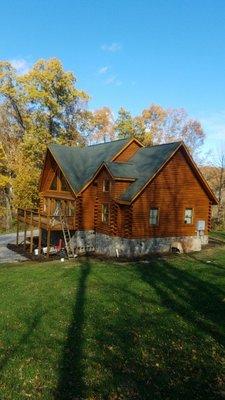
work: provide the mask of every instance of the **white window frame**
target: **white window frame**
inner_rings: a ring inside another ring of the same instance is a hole
[[[110,192],[111,188],[111,183],[109,179],[104,179],[103,182],[103,192],[108,193]],[[106,190],[106,182],[108,182],[109,188],[110,189]]]
[[[192,207],[186,207],[184,211],[184,221],[185,225],[191,225],[193,224],[193,220],[194,210]],[[191,212],[191,213],[189,216],[188,213],[190,210]]]
[[[159,208],[157,207],[151,207],[149,213],[149,222],[150,226],[158,226],[159,224]],[[156,214],[156,216],[152,215],[151,215],[153,211],[157,211]]]
[[[109,203],[106,203],[102,204],[102,223],[107,224],[109,224],[110,218],[110,208]],[[104,208],[107,207],[108,209],[107,213],[105,211],[104,213]],[[106,219],[105,220],[106,215],[108,215],[108,218]]]

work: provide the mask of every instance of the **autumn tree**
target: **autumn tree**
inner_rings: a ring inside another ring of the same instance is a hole
[[[93,112],[90,116],[91,134],[89,138],[89,139],[91,143],[104,142],[111,141],[115,139],[114,122],[114,120],[112,112],[108,107],[103,107],[103,108],[93,111]]]
[[[118,113],[118,117],[115,124],[115,130],[118,137],[135,137],[141,141],[146,146],[154,144],[158,144],[176,141],[183,140],[192,153],[196,153],[203,143],[205,136],[200,122],[189,117],[187,113],[184,109],[166,109],[153,103],[149,108],[144,109],[140,115],[132,117],[131,113],[123,108],[120,109]]]
[[[222,143],[220,147],[217,152],[211,155],[210,162],[206,163],[208,164],[201,167],[202,172],[209,184],[212,189],[216,195],[218,200],[218,204],[213,210],[212,221],[215,228],[224,228],[225,224],[225,144]]]
[[[40,60],[24,75],[19,75],[9,62],[0,62],[0,144],[4,150],[6,157],[5,167],[8,173],[3,176],[9,176],[10,180],[6,189],[1,186],[1,193],[4,198],[3,205],[6,205],[8,199],[6,192],[10,192],[10,204],[19,205],[30,206],[36,204],[37,194],[37,177],[40,173],[47,145],[52,142],[70,145],[84,145],[86,141],[86,133],[88,129],[89,113],[87,109],[88,94],[76,88],[76,79],[73,73],[65,71],[60,61],[56,59],[49,60]]]

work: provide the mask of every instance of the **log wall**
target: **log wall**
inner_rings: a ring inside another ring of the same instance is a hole
[[[187,161],[181,149],[172,158],[153,181],[149,183],[141,195],[133,202],[132,223],[132,237],[155,237],[178,236],[189,236],[196,235],[196,220],[205,220],[206,224],[206,228],[205,235],[210,227],[210,211],[211,207],[209,199],[191,167]],[[149,221],[149,214],[150,208],[159,208],[159,224],[156,226],[150,226]],[[193,219],[193,223],[189,225],[184,223],[184,216],[185,208],[193,208],[194,214]]]
[[[135,142],[133,142],[123,150],[119,154],[119,155],[114,158],[113,161],[118,162],[127,162],[136,152],[140,147],[143,147],[140,144],[134,141]]]

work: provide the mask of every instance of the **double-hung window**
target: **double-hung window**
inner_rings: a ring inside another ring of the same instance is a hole
[[[193,220],[193,209],[191,208],[187,208],[185,209],[184,218],[184,223],[187,224],[192,224]]]
[[[109,204],[102,204],[102,222],[106,224],[109,224]]]

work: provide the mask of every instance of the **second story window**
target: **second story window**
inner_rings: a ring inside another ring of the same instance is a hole
[[[106,179],[104,180],[103,181],[103,192],[109,192],[110,190],[110,180]]]

